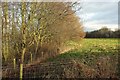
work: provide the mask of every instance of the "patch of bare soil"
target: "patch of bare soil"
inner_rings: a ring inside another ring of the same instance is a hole
[[[99,78],[117,78],[117,74],[118,70],[117,72],[118,68],[117,69],[118,65],[117,66],[118,62],[117,59],[113,57],[105,56],[103,57],[99,57],[97,60],[97,62],[95,68],[98,74]]]

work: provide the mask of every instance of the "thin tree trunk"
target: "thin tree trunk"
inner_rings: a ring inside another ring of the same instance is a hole
[[[23,73],[24,61],[24,57],[26,50],[26,31],[25,18],[25,10],[26,6],[25,5],[27,4],[23,3],[22,4],[22,13],[21,11],[22,19],[22,49],[23,47],[22,52],[21,58],[20,69],[20,79],[22,80],[23,78]]]

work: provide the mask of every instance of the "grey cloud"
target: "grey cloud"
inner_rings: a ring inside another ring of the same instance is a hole
[[[82,18],[84,19],[86,23],[95,22],[94,24],[118,24],[118,3],[112,2],[90,2],[86,3],[82,3],[82,8],[81,12],[77,13],[81,18],[81,15],[85,17]],[[86,17],[87,17],[86,14],[88,15],[92,14],[91,13],[95,15],[91,15],[93,16],[87,18],[87,20]],[[88,30],[90,30],[89,28]]]

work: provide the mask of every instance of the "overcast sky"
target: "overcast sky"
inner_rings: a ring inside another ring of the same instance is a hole
[[[118,28],[118,3],[116,2],[82,2],[81,4],[82,8],[80,12],[77,13],[80,17],[82,20],[85,32],[86,31],[91,31],[99,29],[104,26],[108,26],[107,27],[112,29],[113,30],[117,28]]]

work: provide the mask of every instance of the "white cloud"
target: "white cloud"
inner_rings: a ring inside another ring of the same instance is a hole
[[[114,30],[118,28],[118,25],[116,24],[99,24],[87,23],[89,24],[84,24],[85,27],[84,28],[85,31],[90,31],[97,30],[103,27],[107,27],[114,31]]]

